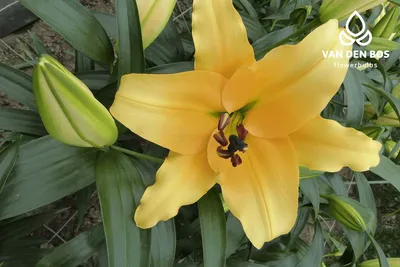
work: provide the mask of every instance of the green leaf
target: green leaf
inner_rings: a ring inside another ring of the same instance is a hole
[[[379,261],[380,267],[390,267],[386,257],[382,249],[376,241],[372,235],[373,234],[368,233],[368,236],[370,240],[375,248],[376,252],[377,252]]]
[[[319,189],[318,183],[316,179],[308,179],[306,180],[301,180],[300,184],[300,188],[303,193],[308,197],[313,207],[314,207],[315,215],[318,215],[319,213],[320,198],[319,195],[320,194]]]
[[[54,0],[50,1],[44,0],[37,0],[33,1],[29,0],[20,0],[20,3],[33,12],[56,31],[68,42],[76,49],[96,61],[106,66],[111,66],[114,59],[114,54],[112,45],[110,40],[102,26],[89,10],[88,10],[77,1],[65,0]]]
[[[38,113],[29,110],[25,110],[12,108],[0,108],[0,129],[5,130],[22,133],[39,136],[43,136],[47,134],[47,132]]]
[[[118,72],[120,78],[123,74],[133,73],[140,73],[144,72],[145,66],[140,20],[136,0],[116,0],[116,10],[118,33]]]
[[[194,69],[194,65],[193,62],[175,62],[177,63],[172,63],[158,66],[150,68],[146,70],[146,73],[155,74],[167,74],[178,73],[188,71],[190,71]]]
[[[20,142],[18,139],[17,141],[7,147],[7,148],[0,150],[0,194],[1,194],[4,187],[13,168],[17,159],[19,151]],[[2,237],[2,235],[1,234],[0,237],[0,241]]]
[[[182,42],[181,38],[177,29],[176,23],[170,19],[168,23],[164,29],[154,42],[148,46],[145,52],[146,59],[156,65],[160,65],[183,61],[185,60],[185,53]]]
[[[372,42],[368,45],[366,49],[368,50],[381,51],[392,51],[399,50],[400,48],[400,44],[394,41],[389,40],[386,38],[377,37],[373,37],[372,40]]]
[[[20,146],[19,156],[8,182],[0,195],[0,219],[4,219],[22,214],[55,201],[73,193],[85,187],[94,182],[94,162],[98,150],[94,149],[72,147],[55,140],[48,136],[45,136]]]
[[[377,211],[375,199],[373,192],[369,183],[365,176],[361,173],[354,173],[355,177],[355,180],[357,184],[359,199],[361,204],[369,208],[375,215],[376,216],[377,215]]]
[[[292,25],[280,30],[275,31],[271,33],[269,33],[259,39],[252,44],[255,54],[256,59],[258,60],[262,59],[267,52],[270,47],[281,40],[289,36],[295,32],[297,28],[297,26],[296,25]]]
[[[92,71],[77,73],[74,75],[87,85],[92,91],[97,91],[103,88],[108,85],[111,81],[111,77],[108,71],[105,71],[102,70],[98,71]]]
[[[29,31],[28,31],[30,35],[34,45],[36,54],[39,56],[43,54],[49,54],[46,48],[38,37],[33,33]]]
[[[133,219],[134,214],[144,190],[144,185],[142,179],[142,166],[138,161],[123,154],[118,152],[112,151],[100,154],[96,163],[96,180],[101,208],[108,253],[109,267],[147,267],[150,265],[151,231],[139,229],[136,225]]]
[[[378,175],[382,178],[389,182],[399,191],[400,191],[400,178],[399,180],[400,174],[400,166],[397,165],[385,156],[381,155],[380,157],[380,161],[379,165],[370,169],[370,171]]]
[[[319,267],[322,261],[323,256],[324,252],[324,243],[323,245],[324,240],[322,230],[320,225],[317,221],[315,227],[315,234],[311,245],[308,249],[305,255],[301,260],[300,263],[295,267]]]
[[[173,219],[164,222],[160,222],[152,228],[151,233],[152,238],[151,241],[151,253],[152,265],[158,267],[172,267],[175,259],[176,239],[175,224]]]
[[[78,220],[77,224],[76,229],[79,229],[80,227],[84,222],[84,218],[90,203],[90,200],[92,195],[95,190],[95,186],[92,184],[80,190],[76,193],[76,197],[77,215]]]
[[[90,257],[99,250],[104,243],[104,234],[102,225],[101,224],[85,232],[56,248],[52,252],[41,259],[34,267],[74,267],[79,265],[83,263]]]
[[[346,124],[349,126],[354,126],[356,127],[361,125],[363,117],[364,109],[364,91],[356,72],[359,71],[353,68],[349,68],[348,72],[344,81],[344,86],[346,93],[348,106]]]
[[[45,223],[53,219],[58,212],[46,212],[20,218],[13,219],[4,223],[0,225],[0,244],[2,243],[9,242],[13,240],[17,240],[30,234],[35,230],[41,227]]]
[[[247,238],[241,223],[236,217],[231,214],[233,213],[229,213],[227,218],[226,225],[226,232],[227,236],[226,245],[226,258],[227,258],[236,252],[236,251],[241,245],[241,244],[247,240]]]
[[[290,233],[290,239],[288,244],[288,248],[292,248],[298,238],[304,229],[307,224],[310,217],[311,212],[311,208],[306,207],[302,207],[298,209],[298,213],[297,217],[296,222]]]
[[[15,100],[31,109],[35,111],[37,110],[35,99],[33,93],[32,78],[26,74],[5,64],[0,63],[0,90],[7,94],[11,99]]]
[[[304,166],[300,166],[299,169],[300,174],[300,178],[301,180],[305,179],[309,179],[316,178],[323,174],[324,173],[323,171],[319,171],[311,170]]]
[[[248,37],[250,40],[255,41],[263,37],[266,33],[266,32],[259,20],[257,14],[256,15],[255,13],[256,17],[250,14],[243,12],[239,12],[242,18],[243,22],[244,26],[245,25]],[[240,0],[244,2],[248,0]]]
[[[86,56],[82,53],[77,50],[75,50],[75,72],[79,73],[80,72],[86,72],[93,71],[95,68],[95,63],[93,60]]]
[[[198,203],[200,221],[202,238],[204,265],[206,267],[225,267],[226,243],[226,221],[223,207],[218,193],[215,189],[211,189],[208,193],[201,198]]]
[[[112,39],[117,40],[118,36],[116,19],[115,15],[102,12],[94,11],[92,11],[92,13],[101,24],[107,33]]]

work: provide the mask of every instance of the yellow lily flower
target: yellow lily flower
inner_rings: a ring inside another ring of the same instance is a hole
[[[138,0],[137,2],[139,13],[142,31],[143,47],[145,48],[149,46],[157,37],[161,32],[168,21],[176,4],[176,0]]]
[[[333,68],[349,62],[346,58],[323,58],[322,50],[351,50],[339,42],[338,20],[332,20],[315,30],[298,45],[285,45],[270,51],[261,61],[255,62],[253,50],[247,39],[246,29],[231,0],[195,0],[193,8],[193,34],[196,50],[194,71],[166,75],[132,74],[123,76],[114,102],[110,110],[114,117],[138,135],[171,150],[170,154],[158,171],[155,184],[147,188],[135,215],[136,224],[142,228],[150,228],[162,220],[167,220],[176,215],[181,206],[194,203],[217,183],[221,186],[223,196],[231,211],[241,222],[248,237],[257,248],[280,235],[288,233],[293,226],[297,216],[299,175],[298,166],[303,165],[315,170],[338,171],[345,165],[357,171],[364,171],[378,164],[381,144],[354,129],[342,127],[339,123],[321,118],[319,114],[338,90],[347,72],[347,68]]]

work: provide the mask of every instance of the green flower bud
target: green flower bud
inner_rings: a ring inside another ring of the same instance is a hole
[[[376,112],[375,108],[374,107],[371,103],[365,103],[364,106],[364,118],[368,120],[375,116]]]
[[[355,10],[361,13],[374,7],[386,1],[387,0],[324,0],[319,10],[319,13],[321,22],[325,23],[331,19],[337,19],[340,21],[345,19],[349,17]]]
[[[389,141],[384,142],[384,147],[386,152],[390,154],[394,148],[396,144],[397,143],[391,140],[387,140]],[[396,158],[398,156],[400,149],[400,148],[394,153],[393,157]]]
[[[376,120],[373,122],[377,125],[395,127],[400,127],[400,121],[398,117],[397,116],[396,112],[393,111],[393,112],[387,114],[383,114]]]
[[[341,223],[345,226],[353,230],[358,231],[370,231],[375,228],[376,224],[376,219],[374,213],[369,209],[358,202],[350,198],[344,196],[336,195],[320,195],[329,201],[329,207],[331,212],[335,219]]]
[[[387,39],[391,37],[391,36],[395,31],[396,25],[399,19],[400,13],[400,9],[396,6],[394,6],[394,7],[390,9],[386,15],[376,24],[372,31],[372,35],[375,37],[387,38]]]
[[[380,264],[378,259],[373,259],[375,260],[369,260],[364,262],[360,264],[360,267],[380,267]],[[389,264],[390,267],[400,267],[400,258],[388,258],[387,260]]]
[[[47,131],[54,138],[66,144],[82,147],[102,147],[111,145],[116,141],[118,133],[116,125],[114,120],[108,111],[101,103],[97,101],[88,87],[51,56],[43,55],[34,69],[33,78],[33,84],[34,94],[40,115]]]

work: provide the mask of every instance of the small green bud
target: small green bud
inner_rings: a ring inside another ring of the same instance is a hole
[[[368,120],[374,117],[376,113],[376,109],[374,107],[371,103],[365,103],[364,106],[364,118]]]
[[[332,19],[338,19],[339,21],[343,20],[347,18],[355,11],[361,13],[374,7],[386,1],[387,0],[323,0],[322,4],[319,10],[320,20],[321,22],[325,23]]]
[[[393,112],[387,114],[383,114],[376,120],[373,122],[377,125],[395,127],[400,127],[400,121],[398,117],[397,116],[396,112],[393,111]]]
[[[360,267],[380,267],[380,264],[378,259],[373,259],[375,260],[369,260],[364,262],[360,264]],[[390,267],[400,267],[400,258],[387,258],[387,260],[389,264]]]
[[[393,140],[389,140],[385,142],[384,143],[384,147],[386,152],[390,154],[396,145],[396,142],[392,141]],[[394,153],[393,157],[396,158],[398,155],[400,151],[400,148]]]
[[[52,137],[66,144],[82,147],[102,147],[111,145],[116,141],[118,133],[116,125],[114,120],[106,108],[100,102],[96,100],[92,93],[84,83],[77,78],[63,66],[53,58],[47,55],[43,55],[34,69],[33,78],[33,84],[34,94],[40,115],[46,129]]]
[[[389,10],[386,14],[375,26],[372,31],[373,38],[374,37],[379,37],[389,39],[395,31],[396,26],[399,19],[400,14],[400,10],[399,7],[395,6]]]
[[[374,213],[369,209],[358,202],[350,198],[344,196],[338,195],[320,195],[329,201],[329,208],[336,220],[343,224],[345,226],[353,230],[358,231],[365,231],[369,232],[376,227],[376,219]]]

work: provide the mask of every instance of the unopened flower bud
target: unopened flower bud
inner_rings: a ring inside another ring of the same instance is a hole
[[[82,147],[102,147],[111,145],[116,141],[118,134],[117,128],[114,120],[106,108],[98,101],[97,101],[88,87],[51,56],[43,55],[34,69],[33,78],[33,85],[34,93],[39,112],[46,129],[52,137],[66,144]]]
[[[329,208],[336,220],[343,224],[345,226],[353,230],[358,231],[371,231],[371,229],[375,227],[376,223],[376,219],[374,213],[369,209],[358,202],[350,198],[344,196],[336,195],[320,195],[329,201]]]
[[[395,6],[389,10],[386,14],[375,26],[372,31],[372,33],[373,37],[390,38],[391,36],[395,31],[396,26],[400,15],[400,11],[399,7]]]
[[[384,0],[323,0],[322,4],[319,10],[320,20],[321,22],[325,23],[332,19],[336,19],[340,21],[345,19],[349,17],[355,10],[361,13],[374,7],[386,1]]]
[[[396,146],[396,142],[392,141],[393,140],[389,140],[385,142],[384,143],[384,147],[386,152],[390,154],[395,147]],[[396,152],[393,155],[394,159],[395,158],[398,156],[400,149],[399,147]]]

